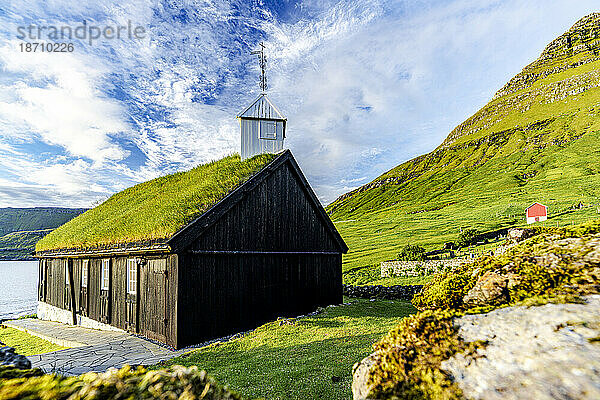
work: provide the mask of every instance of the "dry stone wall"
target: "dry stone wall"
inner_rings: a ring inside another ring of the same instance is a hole
[[[473,259],[463,258],[454,258],[456,259],[442,260],[410,261],[399,261],[397,260],[385,261],[381,263],[381,277],[409,277],[426,276],[449,271],[455,268],[473,261]]]
[[[343,293],[345,296],[352,297],[372,299],[405,300],[411,300],[414,295],[422,290],[422,285],[397,285],[389,286],[375,285],[357,286],[343,285]]]

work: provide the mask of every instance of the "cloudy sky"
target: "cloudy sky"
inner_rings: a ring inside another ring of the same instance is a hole
[[[240,0],[76,0],[1,0],[0,5],[0,207],[53,206],[86,207],[136,183],[194,166],[239,151],[239,128],[235,115],[259,93],[257,63],[250,53],[261,40],[267,45],[270,98],[288,118],[287,142],[322,201],[327,204],[341,194],[368,181],[401,162],[434,149],[454,127],[486,103],[506,81],[539,55],[544,46],[583,16],[598,9],[598,0],[507,0],[401,1],[355,0],[256,1]],[[73,53],[22,53],[21,45],[36,39],[19,39],[19,27],[37,26],[78,27],[85,21],[87,27],[143,26],[145,38],[73,40]]]

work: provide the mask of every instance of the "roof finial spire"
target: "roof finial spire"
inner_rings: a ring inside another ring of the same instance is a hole
[[[250,53],[253,55],[258,55],[259,65],[261,69],[260,86],[262,92],[265,93],[267,89],[266,66],[267,60],[265,54],[265,46],[263,42],[259,42],[260,49]]]

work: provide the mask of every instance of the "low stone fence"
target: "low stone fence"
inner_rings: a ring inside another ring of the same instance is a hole
[[[426,276],[443,272],[449,271],[464,264],[470,263],[474,260],[470,258],[453,258],[455,259],[443,260],[409,261],[399,261],[397,260],[385,261],[381,263],[381,277],[390,277],[394,276],[399,277],[407,277]]]
[[[407,300],[411,300],[414,295],[422,289],[423,285],[401,285],[387,286],[377,285],[359,286],[343,285],[343,294],[350,297],[354,297],[372,299],[384,299],[393,300],[398,299]]]

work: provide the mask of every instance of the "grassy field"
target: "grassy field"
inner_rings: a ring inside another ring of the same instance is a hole
[[[366,186],[330,204],[327,210],[351,250],[344,258],[344,278],[347,283],[382,261],[394,258],[403,246],[410,243],[424,246],[427,251],[441,248],[445,242],[456,241],[461,228],[474,228],[482,232],[525,224],[525,208],[536,201],[549,206],[549,219],[545,225],[570,225],[598,218],[600,210],[600,120],[600,61],[594,61],[600,46],[593,33],[570,32],[573,44],[586,36],[587,45],[577,49],[552,47],[518,76],[528,78],[511,81],[496,98],[451,132],[443,144],[430,153],[406,162],[385,173]],[[574,208],[580,201],[585,206],[581,209]]]
[[[241,162],[239,155],[234,155],[209,163],[201,165],[189,171],[172,174],[139,184],[114,195],[97,207],[88,211],[55,230],[38,242],[35,251],[41,251],[62,248],[76,248],[132,242],[142,242],[168,238],[201,214],[272,161],[276,156],[272,154],[263,154]]]
[[[370,301],[353,299],[349,305],[327,308],[320,314],[279,326],[277,321],[261,326],[255,331],[239,339],[206,347],[172,360],[167,364],[195,365],[206,370],[220,382],[240,393],[252,397],[263,397],[269,399],[325,399],[330,400],[351,398],[351,371],[353,364],[371,353],[373,343],[377,341],[404,317],[416,311],[409,302],[397,301]]]
[[[37,337],[13,328],[0,326],[0,341],[6,345],[15,348],[16,353],[26,356],[51,352],[66,349],[62,347]]]
[[[373,189],[369,195],[383,202],[393,198],[405,198],[394,205],[348,215],[333,213],[335,225],[350,248],[350,252],[344,257],[344,272],[394,259],[403,246],[410,243],[424,246],[428,251],[441,248],[445,242],[456,241],[461,228],[474,228],[482,232],[513,226],[525,226],[524,209],[536,200],[549,206],[549,220],[540,224],[554,226],[575,224],[598,218],[600,205],[600,174],[596,169],[600,155],[600,148],[592,144],[600,140],[600,130],[556,150],[558,154],[551,158],[539,156],[539,162],[544,164],[544,170],[539,172],[534,180],[520,184],[509,184],[506,178],[523,174],[525,169],[517,166],[501,167],[519,154],[504,160],[492,160],[462,179],[453,178],[447,173],[447,186],[456,181],[455,188],[428,198],[426,190],[416,198],[412,186]],[[495,176],[486,185],[482,181],[485,176]],[[436,192],[440,189],[429,182],[429,190]],[[580,202],[584,204],[583,209],[572,208]],[[502,168],[504,172],[493,174]]]

